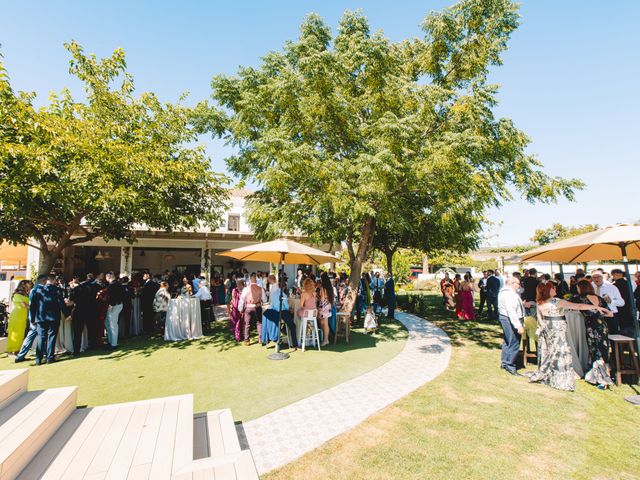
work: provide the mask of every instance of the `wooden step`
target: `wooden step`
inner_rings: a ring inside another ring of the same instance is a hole
[[[213,457],[196,460],[186,468],[173,475],[171,480],[260,480],[250,451],[245,450],[214,458]]]
[[[28,383],[28,369],[19,369],[15,370],[6,370],[0,371],[0,410],[24,393],[27,389]]]
[[[53,480],[64,479],[74,480],[87,479],[170,479],[173,473],[189,465],[192,461],[193,419],[192,394],[76,410],[20,475],[19,480],[49,479]]]
[[[36,455],[75,409],[77,387],[63,387],[41,391],[25,392],[0,411],[0,479],[5,480],[13,480]]]
[[[193,447],[193,457],[195,460],[209,457],[220,457],[230,453],[236,453],[241,451],[239,442],[232,414],[230,409],[222,409],[196,414],[193,419],[193,432],[194,436]]]

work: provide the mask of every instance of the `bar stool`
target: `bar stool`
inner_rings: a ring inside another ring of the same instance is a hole
[[[342,335],[345,337],[346,343],[349,343],[351,313],[342,311],[336,314],[337,319],[336,322],[336,329],[334,337],[334,344],[338,343],[337,342],[338,335]],[[343,334],[340,333],[341,325],[343,328]]]
[[[319,333],[317,319],[317,309],[312,309],[310,310],[304,310],[302,318],[300,320],[300,345],[303,352],[305,351],[307,338],[307,333],[308,327],[311,327],[311,333],[310,338],[312,342],[316,344],[319,351],[321,350]]]
[[[608,336],[609,340],[611,344],[612,356],[614,358],[616,375],[616,385],[619,386],[622,382],[622,375],[627,374],[632,374],[640,376],[640,368],[637,356],[634,339],[624,335],[614,334]],[[624,364],[624,355],[625,351],[629,351],[630,365],[626,366]]]

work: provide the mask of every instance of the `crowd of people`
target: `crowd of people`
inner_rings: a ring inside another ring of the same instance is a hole
[[[231,272],[224,277],[214,272],[210,285],[202,275],[181,275],[177,272],[166,272],[155,276],[148,272],[118,278],[113,272],[89,274],[82,280],[77,276],[67,283],[60,277],[53,275],[40,275],[35,285],[28,280],[20,280],[12,296],[12,310],[9,316],[7,352],[15,354],[15,362],[24,362],[35,341],[36,345],[36,364],[54,362],[57,335],[62,321],[69,320],[72,326],[72,356],[78,356],[83,352],[82,337],[85,328],[87,333],[87,351],[100,348],[117,349],[119,339],[142,333],[152,334],[164,328],[170,298],[180,296],[189,296],[199,299],[203,317],[213,317],[213,305],[225,306],[230,319],[230,328],[236,340],[249,345],[252,330],[257,330],[259,342],[262,340],[262,316],[273,319],[281,317],[289,327],[297,347],[293,313],[288,303],[289,295],[300,297],[299,316],[303,315],[305,310],[317,310],[324,344],[328,342],[331,331],[335,333],[336,314],[341,308],[348,292],[349,277],[343,273],[339,275],[332,271],[315,273],[310,270],[299,269],[296,278],[290,282],[284,271],[279,272],[280,283],[276,282],[276,277],[265,272],[248,273],[247,268]],[[386,278],[379,272],[364,272],[356,298],[356,311],[358,320],[368,312],[379,316],[384,305],[389,307],[389,316],[393,318],[395,305],[393,277]],[[141,331],[136,331],[133,319],[133,299],[139,299]]]
[[[332,332],[335,336],[337,321],[337,312],[343,308],[349,292],[349,279],[346,273],[338,274],[332,271],[315,273],[311,270],[298,269],[296,277],[291,283],[284,272],[280,272],[280,284],[274,275],[249,274],[246,271],[239,275],[232,275],[229,286],[230,290],[228,306],[230,329],[237,341],[249,346],[252,329],[256,329],[260,343],[266,343],[262,331],[262,316],[274,321],[281,317],[291,332],[293,347],[297,348],[297,333],[294,319],[294,313],[301,318],[307,311],[315,310],[322,334],[322,346],[328,344]],[[377,319],[381,315],[383,306],[388,306],[388,316],[393,319],[395,306],[395,295],[393,278],[389,276],[385,279],[380,272],[366,272],[362,274],[356,298],[355,311],[358,323],[364,316],[364,323],[371,331],[371,318]],[[290,303],[289,298],[298,299],[299,307],[295,313]],[[269,302],[268,308],[262,308]]]
[[[609,273],[597,268],[588,274],[579,268],[567,284],[561,273],[552,277],[547,274],[539,275],[534,268],[522,273],[516,272],[506,279],[503,287],[499,289],[497,296],[497,309],[504,336],[501,359],[501,367],[510,374],[517,375],[516,361],[522,337],[525,332],[524,318],[535,318],[537,325],[535,333],[537,339],[538,369],[528,375],[532,382],[544,383],[558,389],[574,391],[576,377],[572,362],[572,354],[567,337],[568,326],[565,314],[567,310],[581,311],[584,319],[589,357],[589,367],[584,379],[604,390],[613,384],[609,364],[609,334],[621,334],[633,336],[633,315],[632,302],[640,303],[640,273],[635,276],[634,298],[630,297],[623,270],[615,269]]]
[[[549,274],[537,272],[535,268],[512,272],[505,277],[497,270],[486,270],[476,283],[469,272],[463,276],[457,274],[452,278],[447,272],[440,282],[443,303],[448,310],[454,312],[459,319],[472,320],[483,315],[485,307],[487,320],[500,321],[504,335],[501,359],[501,368],[517,376],[516,361],[528,319],[534,326],[532,334],[537,338],[539,363],[538,370],[530,375],[532,381],[544,383],[563,390],[573,390],[575,386],[575,376],[572,366],[571,352],[566,337],[567,324],[563,312],[567,310],[580,310],[584,317],[590,368],[585,375],[585,380],[601,388],[608,388],[612,383],[609,367],[609,334],[621,334],[633,337],[633,302],[640,308],[640,272],[635,274],[633,299],[630,295],[624,272],[620,268],[606,272],[599,267],[588,273],[579,267],[567,282],[562,273]],[[479,293],[479,308],[474,307],[474,292]]]
[[[79,356],[82,351],[82,335],[85,328],[87,333],[87,351],[99,348],[117,349],[119,339],[142,333],[153,333],[163,328],[169,299],[182,294],[199,298],[203,306],[214,304],[225,304],[224,282],[216,275],[212,284],[213,296],[202,276],[182,276],[175,272],[166,271],[161,275],[153,276],[148,272],[135,274],[131,279],[127,276],[117,277],[113,272],[89,274],[82,280],[75,275],[67,284],[63,278],[52,275],[39,275],[35,285],[30,280],[22,280],[17,284],[12,297],[12,309],[9,317],[7,351],[16,355],[15,362],[23,362],[35,341],[36,345],[36,364],[54,362],[56,341],[61,321],[70,319],[72,327],[72,356]],[[133,319],[133,299],[139,299],[140,306],[141,328],[137,332]]]

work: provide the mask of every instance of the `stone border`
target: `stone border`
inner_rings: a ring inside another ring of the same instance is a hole
[[[449,338],[444,331],[422,318],[398,311],[395,318],[405,325],[409,333],[404,349],[395,357],[383,365],[371,371],[270,413],[259,418],[237,426],[239,436],[246,447],[250,448],[259,473],[263,474],[287,464],[306,453],[320,446],[332,438],[351,429],[372,415],[432,380],[445,370],[450,360],[451,346]]]

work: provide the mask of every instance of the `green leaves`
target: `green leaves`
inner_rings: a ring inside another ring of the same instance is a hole
[[[463,0],[444,11],[431,14],[423,21],[424,38],[393,43],[380,32],[372,32],[362,12],[344,12],[334,38],[328,26],[315,14],[303,20],[298,40],[286,43],[282,52],[269,52],[257,68],[240,68],[236,76],[217,76],[212,80],[213,98],[220,108],[210,107],[210,114],[200,113],[202,127],[225,138],[239,152],[227,159],[229,169],[243,180],[256,182],[260,188],[249,202],[249,220],[259,236],[267,238],[298,230],[324,242],[359,241],[372,218],[379,234],[375,239],[376,247],[410,247],[430,251],[447,248],[466,249],[476,246],[488,208],[510,199],[514,189],[531,201],[549,202],[563,196],[571,198],[582,182],[546,176],[537,160],[524,152],[530,140],[508,119],[494,118],[498,86],[485,83],[489,67],[499,65],[510,35],[518,26],[517,5],[508,0]]]
[[[191,110],[179,104],[162,104],[153,93],[144,93],[134,98],[133,80],[126,70],[124,51],[118,49],[110,57],[101,59],[85,54],[77,43],[72,42],[65,47],[71,52],[70,72],[84,82],[87,102],[74,101],[67,89],[52,95],[48,106],[36,111],[32,104],[33,96],[14,92],[2,65],[0,71],[0,239],[24,243],[34,237],[42,250],[49,250],[48,243],[57,254],[65,247],[100,235],[108,239],[129,238],[132,227],[137,223],[163,230],[186,229],[206,225],[216,228],[227,196],[225,176],[211,172],[209,159],[201,146],[196,146],[199,125],[204,122],[212,123],[210,116],[203,120],[203,106]]]
[[[539,243],[540,245],[544,245],[568,238],[597,230],[600,227],[596,224],[587,224],[579,226],[566,226],[556,223],[546,229],[537,229],[531,239],[531,241]]]

